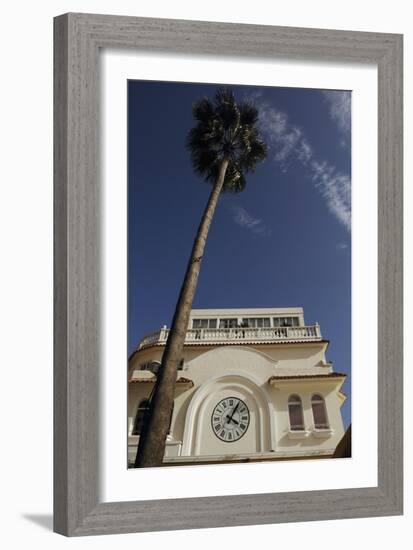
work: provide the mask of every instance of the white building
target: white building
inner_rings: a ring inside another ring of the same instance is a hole
[[[181,364],[177,376],[174,405],[164,461],[178,463],[211,462],[227,460],[257,460],[316,457],[322,455],[331,456],[344,434],[341,409],[346,397],[340,390],[346,375],[333,372],[332,364],[326,361],[327,340],[323,340],[319,324],[305,325],[303,308],[237,309],[192,310]],[[133,464],[145,410],[156,380],[156,372],[159,367],[169,329],[164,328],[143,338],[129,361],[128,430],[128,459]]]

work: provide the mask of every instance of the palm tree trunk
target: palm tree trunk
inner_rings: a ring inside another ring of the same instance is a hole
[[[200,223],[189,260],[165,348],[162,361],[147,417],[142,430],[135,462],[135,467],[149,467],[161,465],[164,455],[166,438],[169,430],[171,410],[173,405],[178,364],[182,358],[185,339],[191,310],[200,270],[200,266],[210,226],[223,185],[229,160],[225,157],[221,163],[218,177],[214,185]]]

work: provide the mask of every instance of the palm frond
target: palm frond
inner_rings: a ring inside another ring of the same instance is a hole
[[[239,107],[240,113],[240,121],[242,125],[252,126],[256,124],[258,120],[258,114],[259,116],[258,110],[254,104],[250,101],[246,101],[241,103]]]
[[[207,122],[213,118],[214,114],[214,107],[211,101],[207,98],[202,98],[193,104],[192,110],[194,119],[200,122]]]
[[[223,187],[223,192],[227,193],[228,192],[236,193],[241,192],[245,189],[246,185],[246,180],[243,171],[233,163],[228,167]]]
[[[236,129],[239,124],[240,116],[240,112],[235,100],[232,90],[225,88],[221,88],[217,90],[215,97],[215,112],[225,131],[236,131]]]
[[[230,104],[234,105],[235,103],[235,97],[233,92],[230,88],[226,87],[221,87],[217,89],[217,90],[214,97],[215,102],[215,106],[218,106],[224,104]]]

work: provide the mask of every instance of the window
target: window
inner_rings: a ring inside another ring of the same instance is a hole
[[[317,394],[312,396],[311,402],[315,429],[328,429],[329,425],[327,415],[324,398],[319,394]]]
[[[139,403],[134,422],[132,433],[132,435],[140,435],[142,430],[142,427],[144,422],[145,416],[149,408],[149,401],[148,399],[144,399]]]
[[[273,326],[276,327],[292,327],[299,326],[299,318],[297,317],[277,317],[273,318]]]
[[[269,328],[270,326],[270,318],[268,317],[266,318],[245,318],[242,320],[243,326],[251,328]]]
[[[304,422],[302,403],[300,397],[297,395],[291,395],[288,400],[288,405],[290,425],[290,429],[296,431],[305,429]]]
[[[193,319],[192,324],[192,328],[195,329],[205,329],[209,328],[214,329],[217,327],[217,319]]]
[[[220,319],[219,328],[225,328],[223,329],[232,328],[236,328],[238,325],[238,319],[236,318],[231,318],[227,319]]]
[[[150,361],[140,365],[140,370],[144,370],[149,371],[155,374],[155,376],[158,372],[161,365],[162,364],[158,361]]]
[[[143,423],[144,425],[146,415],[149,409],[150,404],[149,399],[144,399],[139,403],[134,422],[132,433],[132,435],[140,435],[142,431]],[[169,433],[171,429],[172,420],[174,408],[174,403],[173,403],[169,421],[169,425],[168,432]]]

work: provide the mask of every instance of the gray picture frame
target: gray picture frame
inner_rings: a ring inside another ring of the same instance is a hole
[[[390,34],[127,17],[70,13],[54,19],[54,293],[54,531],[69,536],[200,528],[360,517],[400,515],[403,507],[402,380],[402,35]],[[99,284],[100,254],[99,119],[99,51],[104,47],[141,49],[159,52],[175,51],[196,54],[318,60],[375,64],[378,68],[378,440],[378,487],[345,489],[126,502],[101,502],[99,492],[99,442],[100,288]]]

